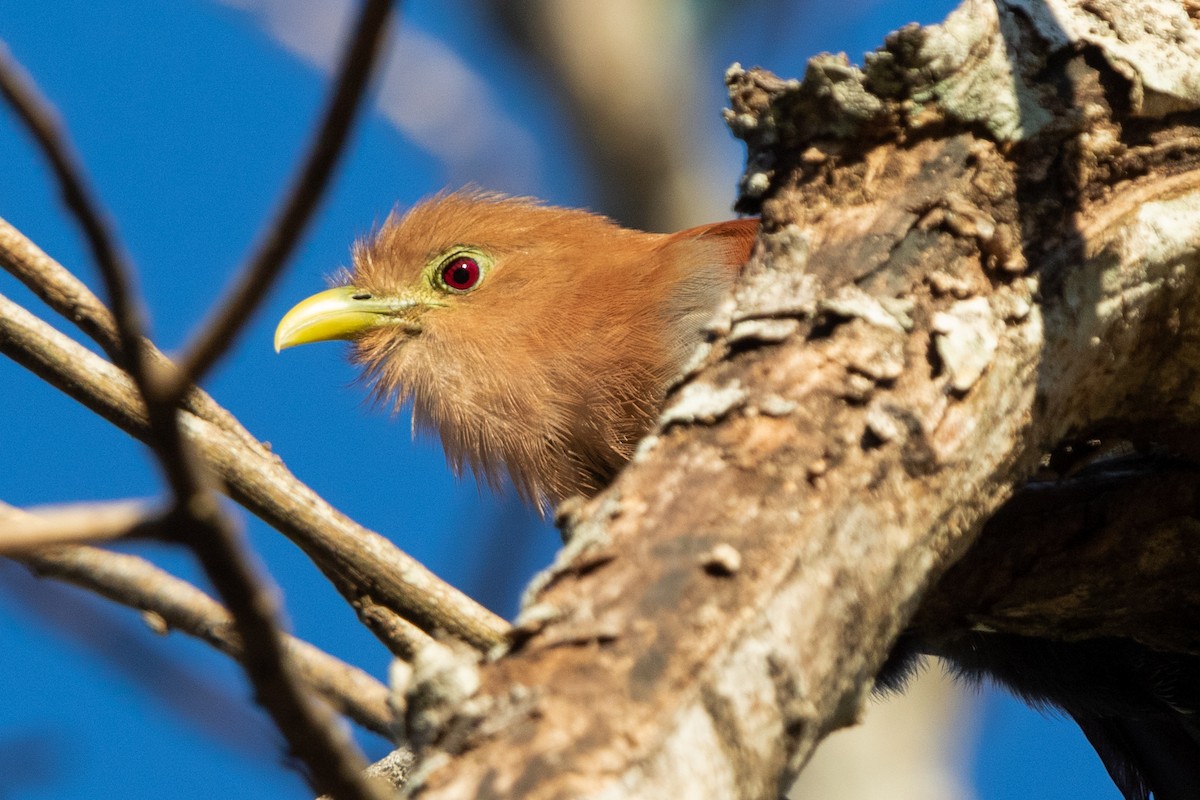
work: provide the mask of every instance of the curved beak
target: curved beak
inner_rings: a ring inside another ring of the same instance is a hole
[[[400,325],[412,330],[420,330],[411,316],[413,309],[421,305],[419,301],[401,297],[376,297],[356,287],[346,286],[323,291],[303,300],[286,313],[277,326],[274,338],[275,352],[294,346],[313,342],[352,339],[364,332],[385,325]]]

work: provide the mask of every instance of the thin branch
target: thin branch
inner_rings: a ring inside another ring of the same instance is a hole
[[[93,543],[109,541],[144,534],[158,525],[157,516],[146,501],[128,501],[79,503],[21,510],[0,503],[0,555],[9,555],[54,545]]]
[[[49,163],[66,205],[82,231],[98,267],[109,296],[119,349],[113,359],[128,371],[147,402],[154,449],[177,498],[187,497],[194,490],[196,481],[190,469],[177,432],[171,409],[158,407],[153,401],[152,376],[164,374],[163,370],[148,370],[142,355],[144,343],[142,314],[136,301],[132,267],[118,243],[102,203],[88,186],[84,169],[53,107],[5,46],[0,45],[0,92],[25,126]]]
[[[141,314],[134,300],[132,269],[117,242],[102,205],[87,185],[83,168],[57,118],[52,106],[42,95],[20,64],[12,58],[7,47],[0,42],[0,91],[26,127],[50,163],[66,204],[80,226],[108,290],[121,346],[121,358],[117,360],[140,382],[141,368],[138,357],[142,327]]]
[[[147,614],[151,624],[167,629],[175,629],[206,642],[239,661],[243,656],[242,644],[235,633],[232,617],[224,607],[196,587],[169,574],[137,556],[115,553],[87,546],[61,546],[23,554],[12,558],[28,565],[40,575],[64,580]],[[338,710],[365,728],[385,737],[391,737],[387,687],[363,671],[332,656],[304,641],[288,636],[285,641],[303,681]]]
[[[49,306],[77,326],[103,349],[114,363],[120,363],[122,352],[116,323],[110,311],[88,287],[5,220],[0,220],[0,265],[32,291]]]
[[[168,371],[160,365],[150,365],[143,355],[144,342],[142,314],[136,300],[132,267],[118,244],[101,201],[88,186],[84,170],[52,105],[5,47],[0,46],[0,90],[47,159],[67,207],[80,227],[95,259],[108,294],[120,349],[116,362],[130,374],[141,395],[145,398],[152,435],[148,439],[178,504],[186,508],[191,497],[202,490],[202,479],[192,467],[186,447],[179,433],[172,403],[158,402],[163,395],[157,388],[166,382]]]
[[[102,348],[114,362],[119,362],[121,349],[116,323],[107,307],[76,277],[5,220],[0,219],[0,266],[19,280],[55,311],[76,325]],[[202,389],[194,388],[183,399],[183,407],[200,417],[213,423],[249,444],[258,444],[233,415],[219,405]],[[153,365],[167,371],[174,369],[166,356],[149,341],[144,341],[144,353]]]
[[[189,414],[182,414],[183,425],[199,456],[220,480],[228,495],[298,544],[352,604],[359,606],[365,596],[409,619],[428,632],[440,631],[461,638],[484,651],[504,640],[509,624],[438,578],[382,536],[351,521],[295,477],[277,457],[261,445],[251,447],[212,424]],[[144,440],[148,434],[144,407],[127,375],[0,294],[0,351],[136,438]]]
[[[172,527],[195,551],[208,575],[233,613],[241,640],[254,648],[244,661],[257,696],[276,721],[294,753],[310,768],[315,789],[344,797],[377,797],[377,788],[362,777],[363,758],[354,751],[326,709],[310,701],[298,683],[272,622],[273,602],[249,567],[210,493],[203,491],[191,494],[186,506],[188,513],[174,515]],[[0,298],[0,348],[66,390],[103,385],[116,391],[97,405],[108,418],[130,424],[130,432],[144,439],[152,436],[144,404],[124,373],[52,329],[6,299]],[[200,454],[217,461],[239,451],[234,460],[259,461],[235,439],[189,414],[180,414],[186,441],[201,446]],[[207,437],[195,437],[194,426],[207,427]],[[217,473],[233,464],[215,464]]]
[[[406,661],[411,661],[418,651],[434,641],[430,635],[392,610],[375,602],[369,597],[363,597],[356,606],[359,619],[370,630],[389,648],[393,655]]]
[[[292,253],[326,189],[354,123],[374,66],[382,49],[391,13],[391,0],[366,0],[350,44],[344,54],[336,85],[317,136],[287,198],[259,247],[228,297],[217,305],[214,315],[187,349],[178,371],[164,389],[164,397],[170,400],[182,396],[191,384],[198,382],[227,349],[264,299]]]
[[[191,496],[186,513],[173,514],[178,538],[190,545],[228,608],[244,651],[241,662],[255,692],[256,701],[271,715],[290,750],[307,768],[308,781],[314,790],[352,799],[379,800],[392,796],[388,789],[364,776],[366,760],[346,731],[339,725],[330,708],[312,697],[300,677],[278,624],[277,595],[251,563],[239,534],[235,531],[211,492],[204,491]]]
[[[0,89],[48,158],[67,205],[79,223],[92,250],[109,293],[121,348],[121,364],[127,369],[145,403],[150,443],[172,492],[175,504],[171,527],[194,552],[232,613],[234,623],[246,651],[243,665],[259,701],[270,714],[293,753],[307,766],[312,788],[350,798],[385,798],[388,793],[361,774],[367,763],[325,706],[313,701],[295,673],[276,622],[278,615],[275,600],[243,551],[242,542],[207,485],[206,475],[197,468],[174,406],[191,385],[184,382],[168,394],[158,388],[172,383],[164,370],[151,368],[143,358],[142,322],[134,298],[132,274],[103,218],[99,200],[91,195],[78,164],[48,102],[5,51],[0,51]]]

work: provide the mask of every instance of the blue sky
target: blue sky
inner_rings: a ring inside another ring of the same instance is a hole
[[[388,536],[440,575],[505,616],[512,616],[521,585],[553,556],[557,534],[517,504],[450,475],[434,442],[409,440],[407,419],[375,413],[363,400],[338,346],[303,347],[276,357],[270,345],[274,323],[293,302],[323,286],[323,276],[346,262],[348,245],[390,211],[451,183],[470,180],[564,204],[597,208],[592,182],[553,94],[520,57],[506,50],[470,1],[405,3],[404,26],[433,52],[449,53],[478,84],[477,114],[460,119],[513,158],[454,161],[380,108],[365,115],[333,187],[287,276],[207,388],[259,437],[271,442],[295,473],[356,520]],[[167,351],[181,344],[239,264],[287,181],[325,96],[327,77],[313,58],[299,57],[264,33],[254,17],[215,2],[5,0],[0,36],[58,106],[139,270],[156,340]],[[305,785],[279,762],[277,735],[250,702],[241,674],[227,659],[182,636],[156,637],[132,614],[3,562],[0,571],[0,798],[85,798],[119,790],[123,797],[306,797]],[[18,505],[155,495],[160,488],[152,464],[134,442],[7,360],[0,359],[0,499]],[[937,22],[954,4],[943,2],[742,3],[718,21],[702,59],[719,163],[731,202],[744,151],[721,127],[722,71],[732,60],[801,76],[806,58],[822,50],[848,51],[855,60],[903,22]],[[1036,796],[1118,798],[1101,766],[1071,722],[1036,715],[1006,696],[986,696],[979,752],[969,768],[980,800]],[[282,590],[295,633],[383,678],[388,659],[297,549],[244,514],[246,532]],[[0,112],[0,214],[95,287],[95,274],[38,157],[6,112]],[[191,579],[199,580],[188,556],[166,546],[130,548]],[[12,279],[0,273],[0,290],[69,332]],[[372,758],[387,752],[386,743],[366,735],[362,741]],[[768,22],[765,9],[782,10],[784,23]]]

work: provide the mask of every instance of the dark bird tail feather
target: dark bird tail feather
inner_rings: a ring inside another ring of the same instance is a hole
[[[1036,708],[1056,708],[1073,717],[1097,752],[1117,787],[1128,800],[1200,800],[1200,657],[1157,652],[1130,640],[1096,639],[1074,642],[1054,641],[1005,634],[972,633],[928,643],[908,633],[900,639],[876,681],[882,690],[899,690],[914,671],[921,652],[943,657],[958,676],[975,684],[991,678]]]
[[[1075,716],[1075,720],[1104,763],[1112,779],[1127,800],[1146,800],[1152,791],[1155,800],[1194,800],[1200,797],[1200,745],[1186,720],[1177,716],[1151,719],[1126,719]]]

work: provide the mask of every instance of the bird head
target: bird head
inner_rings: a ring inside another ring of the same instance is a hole
[[[700,329],[746,256],[756,222],[736,220],[733,233],[650,234],[620,227],[602,216],[489,193],[462,191],[440,194],[401,215],[392,214],[375,234],[353,247],[353,267],[338,278],[339,285],[302,301],[281,319],[275,337],[276,350],[311,342],[342,339],[352,342],[351,360],[362,367],[375,398],[396,408],[411,400],[415,428],[438,432],[453,469],[469,467],[494,486],[507,474],[524,498],[543,508],[572,494],[592,494],[627,460],[661,404],[666,385],[700,337]]]

